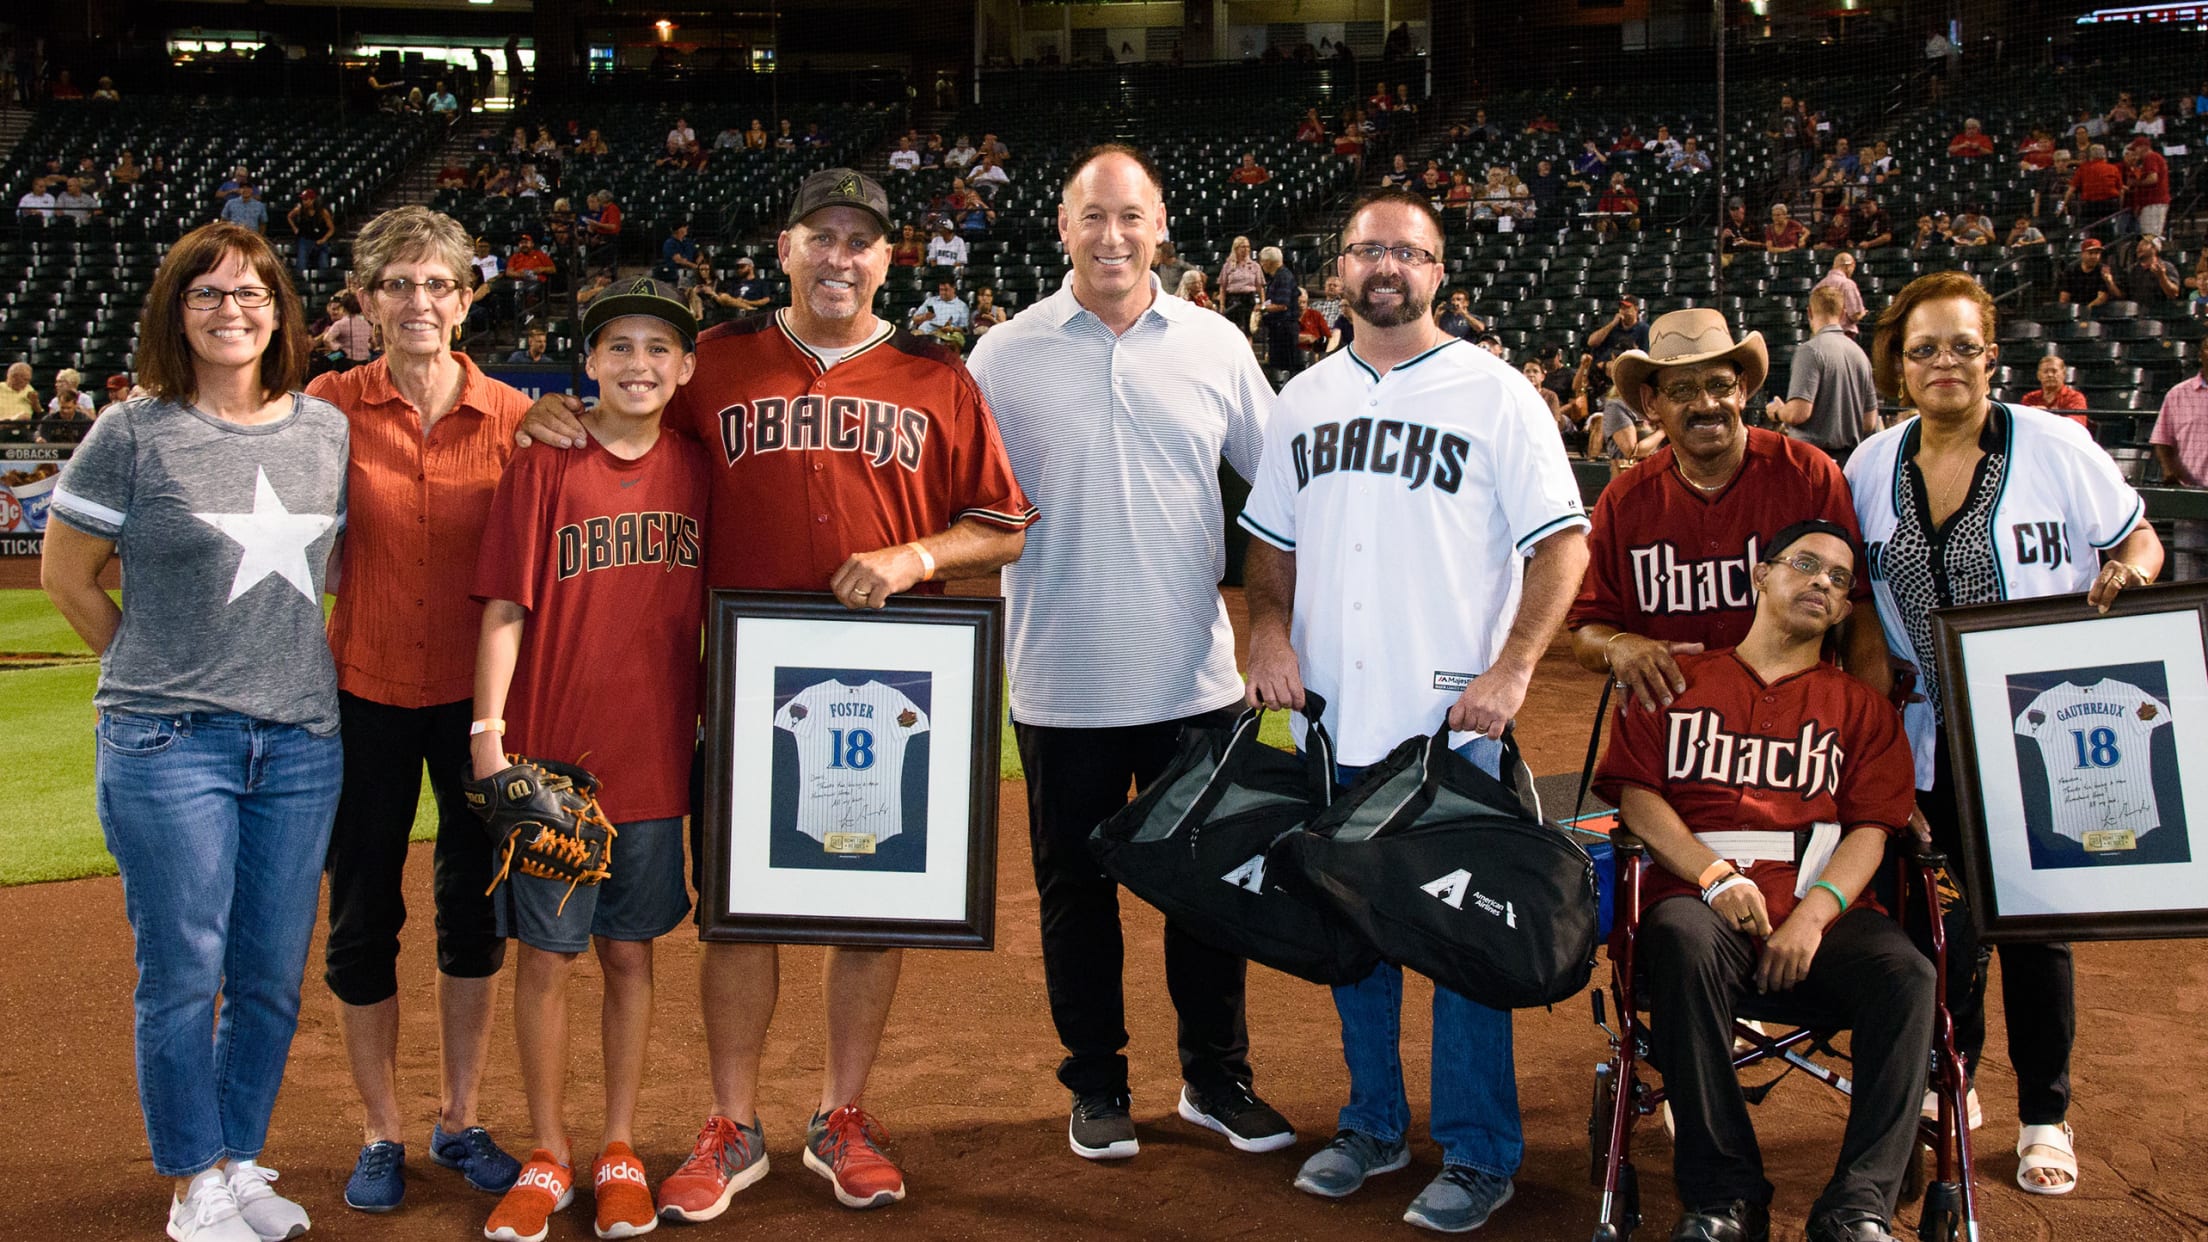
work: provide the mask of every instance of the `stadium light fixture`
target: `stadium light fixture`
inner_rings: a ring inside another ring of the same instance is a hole
[[[663,18],[653,22],[659,41],[664,42],[670,42],[674,24],[669,19]]]

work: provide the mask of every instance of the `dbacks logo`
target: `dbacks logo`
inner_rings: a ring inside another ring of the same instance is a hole
[[[564,581],[583,573],[631,565],[664,564],[669,568],[695,569],[701,564],[699,529],[694,517],[670,512],[642,512],[589,518],[583,522],[563,525],[554,532],[558,557],[557,580]]]
[[[1701,613],[1724,609],[1747,609],[1755,605],[1750,572],[1759,561],[1761,538],[1750,535],[1741,556],[1681,559],[1678,548],[1668,540],[1628,550],[1637,606],[1644,615]]]
[[[1667,713],[1666,779],[1680,781],[1703,781],[1800,794],[1805,802],[1819,795],[1836,795],[1845,756],[1835,729],[1821,729],[1815,721],[1805,722],[1796,737],[1785,740],[1731,732],[1723,728],[1723,717],[1713,709]]]
[[[763,398],[749,404],[739,402],[723,408],[717,416],[726,463],[732,466],[746,455],[783,451],[825,450],[863,454],[875,468],[895,461],[907,471],[918,472],[930,422],[928,413],[887,402],[848,396],[826,397],[810,394],[791,398]]]
[[[1453,494],[1460,489],[1470,445],[1464,437],[1415,423],[1363,417],[1340,423],[1324,423],[1292,438],[1291,451],[1299,492],[1314,479],[1340,470],[1402,476],[1414,492],[1430,479],[1438,490]]]

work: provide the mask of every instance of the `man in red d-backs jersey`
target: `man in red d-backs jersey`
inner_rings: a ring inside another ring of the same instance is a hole
[[[1734,1009],[1754,992],[1781,1003],[1787,1020],[1851,1027],[1853,1097],[1836,1169],[1810,1213],[1809,1242],[1893,1242],[1888,1226],[1913,1153],[1935,1011],[1933,966],[1867,891],[1890,837],[1902,833],[1914,806],[1914,767],[1899,715],[1882,695],[1821,659],[1826,634],[1848,615],[1851,581],[1860,575],[1851,532],[1829,521],[1809,520],[1782,529],[1749,575],[1758,599],[1751,628],[1737,648],[1677,657],[1686,685],[1661,711],[1622,710],[1595,785],[1649,848],[1639,940],[1648,986],[1653,1062],[1663,1073],[1676,1125],[1675,1178],[1683,1211],[1674,1242],[1768,1242],[1771,1195],[1732,1058]]]
[[[698,338],[696,373],[667,409],[666,426],[695,436],[708,450],[711,496],[705,538],[706,587],[830,591],[848,608],[879,608],[900,591],[937,591],[940,578],[984,575],[1017,558],[1035,513],[1014,478],[988,407],[955,351],[909,335],[870,310],[889,265],[887,196],[871,177],[841,167],[814,174],[802,184],[777,248],[791,286],[790,307],[711,330]],[[658,1192],[662,1218],[692,1222],[712,1219],[768,1168],[756,1108],[759,1067],[778,986],[775,946],[710,942],[703,947],[701,988],[715,1099],[692,1155]],[[825,1082],[803,1156],[848,1207],[878,1207],[904,1197],[902,1176],[879,1148],[880,1129],[857,1104],[880,1043],[901,967],[901,950],[830,947],[826,956]],[[531,410],[524,435],[579,443],[578,401],[550,393]]]
[[[1742,424],[1743,409],[1767,376],[1768,359],[1762,336],[1752,331],[1736,343],[1719,311],[1692,308],[1661,315],[1651,326],[1649,349],[1628,351],[1612,365],[1619,398],[1664,428],[1669,445],[1611,482],[1593,509],[1589,570],[1567,620],[1579,664],[1612,676],[1629,703],[1654,712],[1686,687],[1677,655],[1736,646],[1747,634],[1755,609],[1750,576],[1778,530],[1807,517],[1833,521],[1856,539],[1854,508],[1842,473],[1824,452],[1804,442]],[[1884,639],[1868,611],[1863,621],[1847,628],[1844,662],[1882,692],[1888,681]],[[1853,599],[1868,599],[1868,590],[1858,581]]]

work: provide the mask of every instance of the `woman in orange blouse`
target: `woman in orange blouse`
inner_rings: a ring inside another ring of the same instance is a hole
[[[345,1197],[364,1211],[390,1211],[403,1195],[404,1125],[397,1088],[399,931],[407,916],[400,888],[424,765],[440,811],[433,880],[441,1044],[441,1109],[429,1137],[434,1161],[460,1170],[479,1190],[504,1191],[520,1168],[478,1124],[475,1107],[504,950],[487,893],[493,871],[489,838],[461,800],[468,765],[474,649],[481,608],[470,597],[477,545],[528,398],[483,374],[451,346],[467,316],[474,278],[469,237],[456,221],[421,207],[402,207],[373,219],[355,242],[353,282],[384,353],[368,365],[318,378],[308,391],[339,406],[350,423],[349,520],[329,634],[338,672],[346,775],[329,853],[330,915],[325,978],[337,998],[353,1076],[365,1107],[365,1143]]]

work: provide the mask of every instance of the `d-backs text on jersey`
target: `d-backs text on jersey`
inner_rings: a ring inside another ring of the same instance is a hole
[[[1701,613],[1721,609],[1745,609],[1755,606],[1751,572],[1759,561],[1760,539],[1752,534],[1739,555],[1698,559],[1682,558],[1676,545],[1667,540],[1629,549],[1637,607],[1644,615]]]
[[[693,516],[670,512],[643,512],[594,517],[557,527],[555,536],[558,555],[557,579],[564,581],[583,573],[632,565],[666,565],[670,568],[697,568],[701,562],[699,527]]]
[[[1455,494],[1461,485],[1470,445],[1465,437],[1412,422],[1362,417],[1343,422],[1320,424],[1291,440],[1291,455],[1300,491],[1315,478],[1339,471],[1355,471],[1403,477],[1414,491],[1430,480],[1439,491]]]
[[[1723,717],[1715,710],[1670,711],[1667,716],[1666,778],[1675,781],[1704,781],[1782,792],[1797,792],[1806,800],[1837,793],[1845,755],[1836,730],[1820,728],[1816,721],[1807,721],[1791,740],[1731,732],[1723,727]]]
[[[907,471],[918,471],[931,420],[926,412],[887,402],[854,397],[807,394],[792,398],[770,397],[728,405],[717,414],[726,463],[732,466],[746,455],[782,451],[827,450],[864,454],[876,468],[894,460]]]

